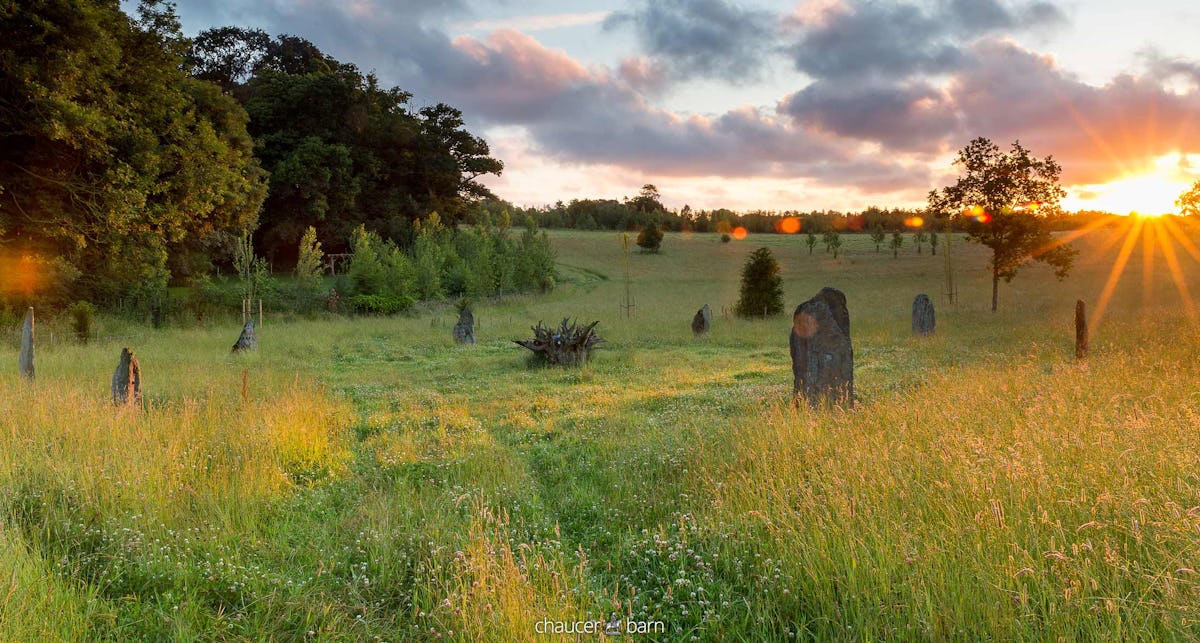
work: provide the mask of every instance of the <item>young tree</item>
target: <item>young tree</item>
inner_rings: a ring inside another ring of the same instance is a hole
[[[826,248],[826,252],[832,252],[835,259],[838,257],[842,242],[839,232],[833,229],[832,229],[824,233],[823,240]]]
[[[812,255],[814,248],[817,243],[817,237],[815,231],[809,230],[806,234],[806,244],[810,255]]]
[[[972,141],[958,153],[956,161],[962,172],[955,184],[929,193],[929,211],[933,213],[969,212],[973,214],[967,222],[967,239],[992,249],[992,312],[997,310],[999,280],[1011,281],[1021,266],[1031,260],[1044,262],[1053,267],[1060,280],[1068,274],[1077,251],[1069,246],[1054,241],[1044,215],[1058,211],[1058,202],[1066,193],[1059,185],[1061,168],[1050,155],[1041,160],[1035,157],[1017,141],[1013,143],[1009,152],[1004,152],[988,139],[980,137]]]
[[[660,251],[663,234],[657,225],[646,225],[639,233],[636,239],[636,244],[646,252],[653,253],[657,253]]]
[[[885,234],[882,224],[877,223],[871,227],[870,237],[876,248],[876,253],[880,252],[880,249],[885,240]]]
[[[913,233],[913,242],[917,245],[918,254],[922,254],[922,247],[926,239],[926,233],[923,229],[917,228]]]
[[[931,254],[936,257],[939,240],[938,231],[935,229],[930,232],[929,237],[929,241],[931,248]]]
[[[781,313],[783,309],[783,298],[782,279],[779,265],[770,250],[764,247],[753,252],[748,259],[742,271],[740,297],[735,309],[737,315],[741,317],[764,317]]]
[[[893,251],[894,258],[898,258],[898,253],[903,244],[903,237],[902,233],[897,231],[892,233],[890,246]]]

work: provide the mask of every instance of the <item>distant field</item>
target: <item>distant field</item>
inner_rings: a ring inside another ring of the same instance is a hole
[[[108,339],[83,346],[58,342],[37,353],[38,380],[29,386],[16,376],[16,349],[0,377],[0,640],[68,639],[533,640],[552,621],[660,622],[661,632],[629,640],[1196,639],[1200,630],[1200,335],[1177,284],[1200,288],[1200,261],[1153,222],[1133,244],[1083,365],[1074,361],[1072,320],[1076,298],[1095,312],[1125,241],[1124,231],[1099,231],[1076,242],[1081,252],[1071,277],[1059,283],[1044,266],[1029,266],[1000,291],[1000,312],[991,314],[987,252],[956,237],[952,249],[960,301],[952,307],[943,297],[945,246],[917,255],[908,234],[899,259],[861,235],[845,236],[842,257],[807,251],[802,236],[758,235],[724,244],[712,234],[667,234],[661,255],[623,254],[617,233],[552,232],[561,276],[553,294],[485,303],[476,309],[478,346],[452,345],[453,307],[428,306],[412,317],[270,322],[260,330],[258,355],[230,357],[238,323],[156,331],[108,324]],[[748,322],[720,314],[736,301],[740,269],[749,252],[770,246],[783,267],[787,311],[828,285],[848,295],[860,402],[851,410],[814,411],[790,407],[789,316]],[[565,316],[592,321],[607,341],[583,370],[530,369],[516,340],[538,321],[556,322]],[[149,408],[114,410],[107,401],[108,382],[122,344],[138,351]],[[910,306],[921,291],[937,305],[938,334],[924,341],[910,337]],[[693,340],[688,322],[705,302],[716,314],[711,337]],[[623,316],[627,268],[635,315]]]

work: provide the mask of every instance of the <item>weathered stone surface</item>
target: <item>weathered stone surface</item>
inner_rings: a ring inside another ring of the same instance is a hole
[[[252,319],[247,321],[237,341],[233,346],[231,352],[248,351],[255,351],[257,348],[257,341],[255,331],[254,322]]]
[[[1085,303],[1081,300],[1077,300],[1075,311],[1075,331],[1076,335],[1075,346],[1075,350],[1077,359],[1082,359],[1087,357],[1089,348],[1089,339]]]
[[[915,297],[912,307],[912,331],[914,335],[923,336],[935,334],[936,329],[936,321],[934,305],[930,299],[926,294],[922,293]]]
[[[473,313],[470,307],[466,306],[460,311],[458,319],[452,330],[454,341],[458,344],[475,344],[474,323]]]
[[[801,394],[811,405],[818,406],[828,403],[852,406],[854,401],[853,382],[853,351],[850,334],[849,316],[845,296],[841,291],[826,287],[815,296],[797,307],[793,316],[793,326],[789,341],[794,375],[794,394],[798,400]]]
[[[33,307],[28,307],[22,328],[21,341],[18,363],[21,375],[32,380],[35,374],[34,357],[34,311]]]
[[[114,404],[120,405],[129,404],[138,404],[141,400],[140,381],[140,366],[132,351],[128,348],[123,348],[119,362],[112,379],[112,396]]]
[[[711,328],[712,320],[712,314],[709,305],[705,304],[696,314],[693,319],[691,325],[694,334],[698,336],[707,334]]]

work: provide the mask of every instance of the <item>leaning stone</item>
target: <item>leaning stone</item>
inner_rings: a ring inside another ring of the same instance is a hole
[[[696,314],[693,319],[691,325],[694,335],[698,336],[707,334],[711,328],[712,320],[712,314],[709,305],[705,304]]]
[[[1075,312],[1075,324],[1076,338],[1075,347],[1077,359],[1083,359],[1087,357],[1089,348],[1089,338],[1086,314],[1086,308],[1085,303],[1081,300],[1077,300]]]
[[[33,378],[35,374],[34,359],[34,311],[33,307],[29,307],[25,316],[22,330],[18,364],[21,375],[29,379]]]
[[[257,342],[253,320],[248,320],[245,325],[237,341],[233,346],[231,352],[249,351],[255,351],[257,348]]]
[[[853,405],[853,350],[850,335],[849,317],[844,293],[832,288],[823,288],[816,296],[797,307],[793,316],[793,326],[789,341],[794,375],[794,395],[798,400],[801,393],[812,406],[831,404]]]
[[[925,336],[934,334],[936,330],[936,321],[934,305],[930,299],[926,294],[922,293],[916,296],[912,305],[912,331],[914,335]]]
[[[140,403],[141,399],[140,384],[140,366],[132,351],[123,347],[119,363],[112,378],[112,396],[114,404],[119,405]]]
[[[460,344],[475,344],[474,325],[473,312],[469,306],[465,306],[459,313],[459,317],[453,328],[452,332],[455,343]]]

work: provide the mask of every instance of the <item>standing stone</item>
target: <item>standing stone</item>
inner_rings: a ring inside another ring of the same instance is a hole
[[[816,296],[797,307],[793,316],[793,326],[790,337],[790,348],[794,378],[794,395],[798,400],[800,393],[812,405],[834,404],[853,405],[853,352],[850,335],[849,317],[845,295],[840,291],[826,286]]]
[[[141,399],[140,386],[140,366],[132,351],[123,347],[119,363],[114,373],[112,381],[112,396],[114,404],[119,405],[140,403]]]
[[[455,343],[460,344],[475,344],[474,325],[473,312],[469,306],[464,306],[460,312],[458,319],[453,328],[452,332]]]
[[[925,336],[934,334],[936,329],[936,322],[934,305],[930,299],[926,294],[922,293],[915,297],[912,307],[912,331],[914,335]]]
[[[28,307],[22,328],[21,343],[19,354],[19,368],[21,375],[32,380],[35,374],[34,361],[34,311],[33,307]]]
[[[237,341],[233,346],[231,352],[250,351],[254,351],[258,348],[253,319],[247,321]]]
[[[693,319],[691,325],[694,335],[698,336],[705,335],[709,332],[712,322],[712,314],[709,305],[705,304],[696,314]]]
[[[1085,303],[1081,300],[1077,300],[1075,311],[1075,350],[1077,359],[1082,359],[1087,357],[1089,346],[1088,328],[1086,317],[1086,308]]]

